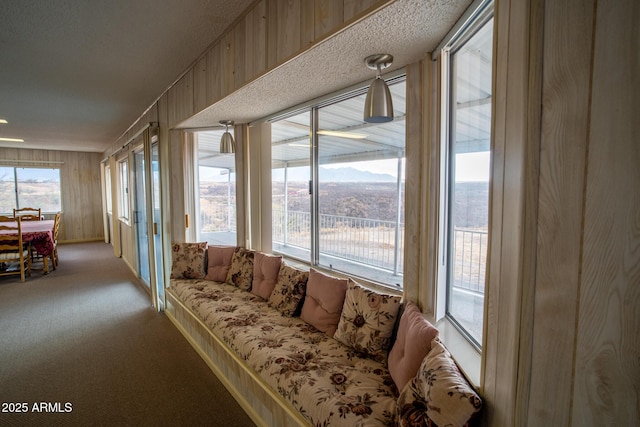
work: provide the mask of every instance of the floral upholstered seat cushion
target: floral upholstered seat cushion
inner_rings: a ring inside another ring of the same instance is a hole
[[[313,425],[327,425],[341,427],[366,426],[395,426],[397,418],[396,402],[398,393],[390,374],[384,365],[369,358],[360,358],[353,349],[342,344],[299,318],[284,316],[259,297],[231,285],[198,280],[171,280],[171,292],[178,297],[219,337],[242,359],[276,392],[289,402]]]
[[[447,426],[458,427],[469,426],[482,407],[481,399],[461,373],[443,344],[436,337],[431,344],[432,349],[425,358],[416,376],[406,384],[399,397],[397,406],[398,412],[399,425],[403,427],[434,426]]]
[[[232,257],[231,265],[227,274],[226,283],[233,285],[243,290],[248,291],[251,289],[253,278],[253,267],[255,252],[246,248],[236,247]]]
[[[290,317],[298,314],[303,299],[305,295],[309,273],[287,265],[283,264],[280,269],[277,282],[269,298],[269,305],[282,313],[282,315]]]
[[[342,343],[351,347],[360,354],[373,358],[382,363],[386,363],[388,351],[401,302],[401,296],[378,293],[362,287],[350,278],[340,319],[334,338]]]
[[[205,268],[205,258],[207,243],[203,242],[200,243],[172,243],[172,268],[170,278],[175,279],[200,279],[204,278],[206,273]]]

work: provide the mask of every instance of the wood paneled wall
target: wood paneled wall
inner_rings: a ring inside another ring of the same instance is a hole
[[[640,40],[636,24],[640,18],[640,6],[632,0],[605,2],[574,0],[563,2],[519,2],[506,0],[496,3],[497,34],[492,202],[483,391],[487,403],[486,420],[489,425],[564,425],[569,426],[640,425],[640,344],[638,307],[640,303],[640,234],[639,230],[640,192],[631,189],[640,188],[639,122],[635,119],[640,111]]]
[[[0,148],[0,158],[3,164],[13,166],[60,167],[60,171],[63,213],[59,237],[59,241],[91,241],[104,239],[104,232],[102,216],[101,179],[100,163],[103,155],[96,153],[24,149],[10,148]]]

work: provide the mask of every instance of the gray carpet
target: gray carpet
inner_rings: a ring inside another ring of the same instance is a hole
[[[252,422],[184,338],[163,314],[159,314],[151,307],[149,297],[125,263],[114,256],[110,245],[102,243],[85,243],[59,246],[60,264],[58,269],[46,276],[35,270],[24,284],[16,277],[0,277],[0,406],[0,426],[254,426]]]

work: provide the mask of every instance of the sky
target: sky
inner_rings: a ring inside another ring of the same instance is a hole
[[[489,152],[477,152],[473,153],[468,153],[458,154],[456,160],[456,182],[487,182],[489,179],[489,165],[490,159]],[[378,174],[387,174],[393,177],[397,177],[397,159],[389,159],[385,160],[377,160],[362,162],[355,162],[348,164],[331,164],[323,165],[322,168],[329,169],[334,169],[348,167],[358,170],[372,172]],[[223,169],[218,169],[205,167],[201,167],[199,172],[201,180],[205,181],[222,182],[226,182],[229,177],[225,174],[219,174]],[[295,179],[293,172],[291,174],[292,179]]]

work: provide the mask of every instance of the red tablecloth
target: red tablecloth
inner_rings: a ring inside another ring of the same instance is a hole
[[[45,257],[50,255],[54,248],[53,235],[53,228],[54,220],[45,220],[43,221],[25,221],[21,222],[22,234],[23,242],[31,242],[32,247],[41,255]]]

